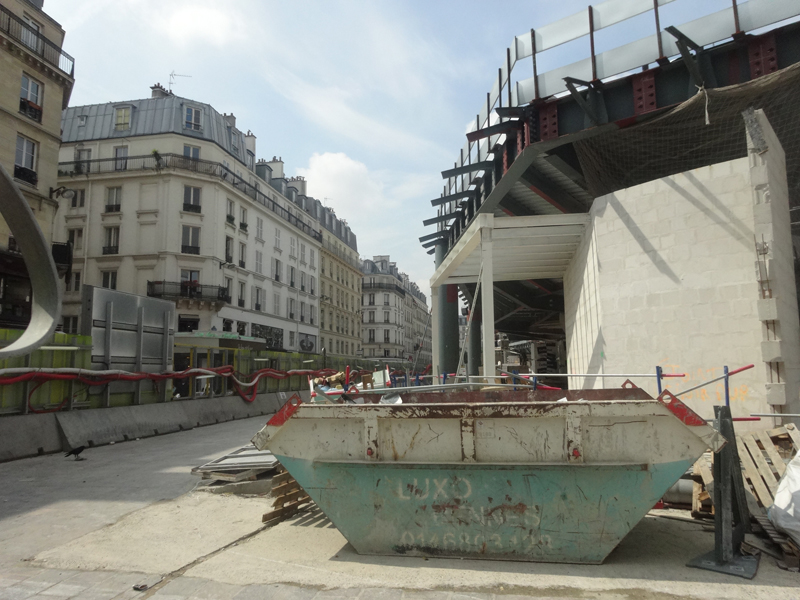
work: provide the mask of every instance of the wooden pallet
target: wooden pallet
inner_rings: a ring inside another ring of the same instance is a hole
[[[764,515],[759,515],[754,518],[757,525],[754,529],[760,529],[763,534],[770,539],[771,542],[780,549],[783,554],[783,560],[778,562],[780,567],[796,571],[800,568],[800,551],[791,539],[775,529],[770,520]]]
[[[276,496],[272,506],[273,510],[262,515],[262,523],[276,524],[303,510],[307,509],[313,502],[303,489],[291,475],[281,466],[272,480],[273,484],[272,494]]]
[[[700,519],[704,519],[713,518],[714,513],[713,500],[713,477],[711,467],[712,454],[703,454],[694,465],[692,474],[693,484],[693,490],[691,514],[693,518]]]

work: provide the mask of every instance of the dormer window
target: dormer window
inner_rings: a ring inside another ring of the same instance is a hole
[[[115,130],[120,131],[129,130],[131,127],[131,109],[130,105],[125,107],[119,107],[115,109]]]
[[[185,128],[189,129],[200,132],[201,128],[202,110],[197,108],[186,107],[185,112]]]

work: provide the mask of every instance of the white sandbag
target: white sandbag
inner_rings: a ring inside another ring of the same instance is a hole
[[[768,509],[768,518],[776,528],[792,538],[796,544],[800,544],[800,454],[799,452],[787,466],[786,471],[781,479],[775,496],[773,505]]]

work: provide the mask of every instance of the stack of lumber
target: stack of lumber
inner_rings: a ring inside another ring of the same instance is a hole
[[[192,469],[192,474],[201,476],[203,480],[208,480],[232,483],[236,483],[244,481],[255,481],[263,474],[275,470],[278,463],[270,451],[260,451],[250,444],[198,467]]]
[[[313,502],[296,480],[280,465],[277,474],[272,478],[273,483],[272,494],[275,499],[272,506],[273,510],[264,514],[262,518],[262,523],[276,524],[311,506]]]
[[[768,508],[772,505],[779,481],[786,470],[786,463],[800,451],[800,433],[795,425],[788,424],[771,430],[747,432],[737,436],[736,442],[742,469],[748,506],[753,522],[754,532],[761,534],[770,539],[780,550],[783,554],[782,566],[792,569],[800,568],[800,550],[794,542],[775,529],[765,514]],[[692,507],[692,515],[696,518],[713,516],[713,507],[709,504],[713,497],[713,479],[709,455],[705,455],[695,463],[693,474],[695,482]]]

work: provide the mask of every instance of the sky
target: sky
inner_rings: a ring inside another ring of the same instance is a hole
[[[309,195],[324,201],[348,222],[357,237],[361,258],[387,254],[429,295],[428,282],[434,271],[433,257],[422,248],[417,238],[435,229],[422,227],[422,220],[436,214],[429,201],[442,194],[441,170],[451,167],[465,141],[465,131],[485,99],[513,37],[586,9],[587,0],[505,0],[501,3],[471,1],[373,0],[278,1],[254,0],[45,0],[44,10],[66,29],[64,50],[75,58],[75,83],[70,106],[147,98],[155,82],[168,87],[171,72],[184,76],[174,78],[174,94],[213,105],[219,112],[236,114],[238,129],[257,135],[257,159],[281,156],[288,176],[305,176]],[[651,33],[651,24],[636,20],[598,36],[598,49]],[[557,67],[588,56],[587,39],[565,45],[559,53],[541,58]],[[703,12],[728,6],[730,0],[703,0]],[[670,19],[681,22],[688,3],[676,1],[677,11]]]

